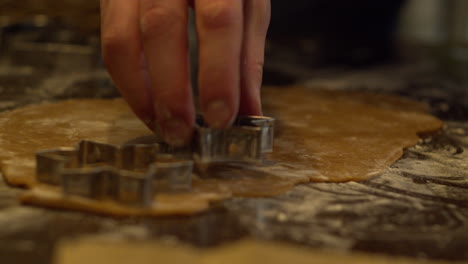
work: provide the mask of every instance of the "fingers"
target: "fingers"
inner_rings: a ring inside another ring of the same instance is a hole
[[[262,115],[260,91],[263,75],[264,56],[265,48],[265,41],[270,21],[271,7],[270,0],[246,0],[244,4],[244,12],[245,16],[244,33],[241,73],[241,93],[239,114],[244,115]]]
[[[240,92],[240,60],[242,47],[243,17],[243,1],[239,0],[195,0],[197,28],[199,40],[199,86],[200,102],[203,114],[207,122],[211,127],[218,128],[223,128],[230,125],[238,112]]]
[[[173,145],[181,145],[187,142],[191,137],[194,120],[193,102],[189,79],[187,26],[188,18],[188,0],[140,0],[140,31],[149,74],[151,83],[151,91],[153,96],[156,118],[166,141]],[[130,2],[134,1],[122,0]]]
[[[153,128],[154,118],[154,112],[152,108],[151,95],[147,81],[144,64],[142,62],[142,55],[138,24],[138,2],[125,0],[101,0],[102,25],[101,26],[102,48],[103,60],[114,82],[137,116],[145,122],[148,127]]]
[[[265,38],[268,26],[270,13],[270,0],[141,0],[137,1],[119,0],[101,0],[102,20],[102,44],[104,61],[115,83],[136,114],[150,127],[154,128],[157,119],[166,141],[173,145],[181,145],[191,138],[194,118],[193,96],[191,92],[189,77],[187,24],[187,6],[193,2],[196,7],[196,16],[199,41],[199,53],[200,65],[199,69],[200,103],[207,122],[211,127],[222,128],[229,126],[238,113],[245,114],[261,114],[260,97],[259,92],[261,84]]]

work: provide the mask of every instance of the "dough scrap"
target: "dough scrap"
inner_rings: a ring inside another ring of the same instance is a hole
[[[316,249],[283,243],[245,239],[217,247],[205,249],[197,248],[183,244],[171,245],[166,243],[156,242],[123,241],[96,236],[62,241],[58,244],[54,259],[56,264],[96,264],[107,263],[120,264],[132,262],[147,264],[152,264],[156,259],[161,263],[184,264],[209,264],[213,263],[234,264],[242,263],[247,264],[267,263],[272,264],[294,263],[299,264],[319,263],[326,264],[390,264],[444,264],[455,263],[451,261],[439,261],[396,256],[353,252],[349,253],[338,252],[331,250]]]
[[[21,186],[31,189],[21,197],[22,202],[60,208],[66,208],[115,215],[147,215],[192,214],[207,210],[211,203],[231,197],[260,197],[273,196],[286,192],[298,183],[315,182],[341,182],[367,179],[382,172],[402,156],[404,148],[417,144],[420,134],[437,131],[443,126],[440,120],[428,114],[423,104],[393,96],[351,92],[319,91],[300,87],[276,88],[270,87],[264,89],[263,99],[267,115],[277,118],[275,146],[274,152],[268,157],[269,162],[262,166],[234,166],[213,167],[195,179],[192,193],[157,195],[154,207],[148,210],[129,208],[109,202],[98,202],[76,197],[65,197],[59,191],[35,183],[35,151],[75,146],[77,142],[84,139],[116,144],[122,144],[151,133],[131,112],[123,100],[80,99],[29,106],[0,114],[0,164],[2,173],[8,183],[14,186]]]

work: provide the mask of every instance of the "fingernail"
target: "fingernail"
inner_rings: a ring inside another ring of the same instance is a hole
[[[229,125],[233,118],[232,116],[232,112],[228,106],[224,101],[219,100],[217,101],[211,102],[206,109],[204,116],[205,119],[210,126],[218,129],[223,128]]]
[[[189,140],[191,135],[191,131],[188,125],[183,120],[177,119],[170,119],[164,123],[163,134],[165,141],[169,144],[173,146],[181,146],[185,144]]]

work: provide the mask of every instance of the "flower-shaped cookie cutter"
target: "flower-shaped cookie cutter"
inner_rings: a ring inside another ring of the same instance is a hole
[[[201,163],[226,162],[263,162],[264,154],[271,152],[273,148],[274,126],[274,119],[269,117],[253,116],[243,116],[237,118],[232,127],[223,130],[208,128],[202,118],[198,117],[196,130],[192,144],[179,148],[174,148],[162,142],[143,144],[129,144],[121,146],[90,141],[81,141],[76,148],[62,148],[36,152],[36,174],[38,182],[50,185],[60,186],[65,195],[74,195],[96,200],[112,200],[129,206],[150,207],[154,201],[154,195],[161,192],[178,191],[189,191],[191,187],[194,162]]]
[[[154,195],[159,192],[176,191],[186,191],[191,189],[193,160],[182,160],[170,155],[161,153],[159,144],[135,144],[120,146],[89,141],[81,141],[76,148],[62,148],[53,150],[43,151],[36,153],[36,168],[37,180],[42,183],[61,187],[65,195],[74,195],[97,200],[112,200],[129,206],[148,207],[152,205]]]

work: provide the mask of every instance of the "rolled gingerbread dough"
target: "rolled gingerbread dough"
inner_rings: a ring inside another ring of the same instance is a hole
[[[219,201],[233,196],[250,197],[274,196],[286,192],[299,183],[314,182],[341,182],[367,179],[382,172],[402,156],[404,148],[417,144],[421,134],[437,131],[442,127],[442,121],[428,114],[425,106],[416,102],[392,96],[361,93],[318,91],[300,87],[269,88],[264,89],[263,101],[267,114],[277,118],[274,152],[268,157],[269,162],[262,166],[235,166],[213,167],[200,177],[195,177],[193,191],[185,194],[162,194],[157,196],[154,207],[149,209],[127,208],[111,202],[98,202],[76,197],[63,196],[59,190],[37,184],[35,180],[35,151],[75,146],[77,142],[84,139],[116,144],[122,144],[151,133],[131,112],[123,100],[80,99],[29,106],[0,114],[0,164],[2,173],[9,184],[31,189],[21,197],[23,202],[61,208],[68,208],[114,215],[144,215],[193,214],[207,209],[213,201]]]

